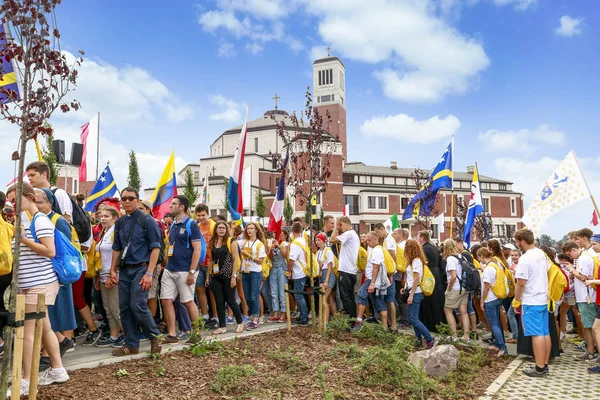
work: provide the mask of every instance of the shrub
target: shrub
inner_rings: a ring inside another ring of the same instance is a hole
[[[327,330],[327,334],[332,337],[337,338],[344,332],[349,331],[353,323],[353,319],[342,312],[337,312],[334,316],[330,318]]]
[[[216,375],[211,385],[211,390],[216,393],[223,395],[226,395],[234,391],[232,389],[243,389],[243,387],[239,384],[245,380],[243,378],[249,377],[258,374],[251,365],[244,365],[238,366],[232,365],[223,367],[217,371]]]
[[[397,335],[387,330],[383,325],[367,323],[362,326],[360,330],[353,332],[353,336],[360,339],[369,339],[374,340],[378,343],[384,345],[390,345],[396,342]]]

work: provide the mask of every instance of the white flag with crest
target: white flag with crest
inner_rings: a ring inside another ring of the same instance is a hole
[[[542,189],[536,196],[523,216],[522,221],[526,227],[533,231],[537,237],[540,233],[540,229],[542,225],[546,220],[557,212],[585,198],[590,197],[590,193],[588,187],[581,170],[575,152],[571,151],[551,176],[545,183]]]

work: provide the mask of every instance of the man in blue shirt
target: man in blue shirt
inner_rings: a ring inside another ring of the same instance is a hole
[[[161,248],[161,236],[158,225],[150,215],[145,214],[138,209],[140,200],[137,190],[127,187],[121,191],[121,203],[126,215],[118,219],[115,226],[114,235],[112,263],[110,277],[111,284],[119,284],[119,295],[120,315],[123,328],[125,332],[125,345],[118,349],[113,350],[112,355],[117,356],[123,356],[139,353],[139,340],[138,335],[140,327],[145,336],[151,339],[151,354],[161,354],[161,340],[156,338],[160,334],[147,305],[149,291]]]
[[[191,321],[197,321],[199,317],[197,305],[194,301],[195,285],[198,274],[198,267],[201,250],[201,233],[196,221],[191,219],[187,214],[190,203],[186,196],[178,195],[172,199],[170,206],[171,214],[174,220],[169,229],[169,244],[167,253],[168,259],[161,281],[161,291],[160,296],[165,320],[168,330],[168,335],[165,340],[168,343],[176,343],[180,340],[176,336],[175,313],[173,302],[178,296],[180,302],[187,308]],[[198,331],[190,337],[194,339],[198,338]]]

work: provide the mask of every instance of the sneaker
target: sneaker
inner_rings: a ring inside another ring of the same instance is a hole
[[[379,321],[374,317],[370,317],[365,320],[366,323],[379,323]]]
[[[139,354],[139,349],[134,349],[129,347],[125,345],[123,345],[123,346],[112,351],[111,354],[114,356],[120,357],[125,356]]]
[[[287,317],[284,315],[283,315],[276,321],[279,323],[287,323]]]
[[[45,373],[38,378],[38,385],[42,386],[45,385],[49,385],[55,383],[63,383],[69,380],[69,376],[67,372],[63,367],[59,369],[50,369],[44,372]]]
[[[575,346],[575,350],[580,351],[587,351],[587,343],[584,341],[577,345]]]
[[[75,339],[78,339],[83,338],[87,336],[89,332],[86,328],[79,328],[74,332],[75,336]]]
[[[291,317],[292,319],[296,319],[299,318],[300,314],[300,312],[296,311]]]
[[[595,355],[591,355],[591,358],[589,358],[585,361],[590,362],[598,363],[600,360],[600,355],[597,353],[593,354]]]
[[[280,318],[272,316],[271,317],[267,319],[267,322],[273,323],[278,322]]]
[[[47,370],[51,367],[51,364],[50,357],[46,356],[42,356],[40,359],[39,370],[39,372],[43,372]]]
[[[243,317],[242,315],[242,322],[244,325],[249,323],[249,317],[244,315]]]
[[[116,342],[112,347],[115,348],[119,348],[125,345],[125,337],[124,335],[120,335],[119,339]]]
[[[167,335],[165,338],[165,343],[170,344],[175,344],[179,343],[179,338],[176,336]]]
[[[566,334],[564,332],[560,332],[560,339],[561,341],[566,339]]]
[[[543,377],[547,377],[549,374],[549,370],[546,368],[539,372],[535,366],[530,368],[522,370],[522,373],[530,377],[537,377],[535,378]]]
[[[180,331],[177,335],[177,337],[181,340],[188,340],[190,336],[190,333],[188,332]]]
[[[151,354],[160,354],[162,350],[162,341],[159,339],[154,339],[152,340],[151,341],[151,351],[150,349]]]
[[[118,342],[118,338],[116,339],[114,339],[109,336],[108,338],[102,338],[96,342],[96,347],[114,347],[114,345]]]
[[[233,325],[234,323],[234,318],[232,317],[226,317],[226,325]]]
[[[352,330],[356,332],[360,331],[362,327],[362,324],[358,321],[354,323]]]
[[[585,351],[583,355],[578,355],[574,356],[574,359],[578,361],[585,361],[590,362],[594,360],[594,355],[590,354],[586,351]]]
[[[208,329],[217,329],[218,327],[218,322],[212,319],[207,319],[209,320],[205,320],[205,328]]]
[[[258,328],[259,325],[258,322],[252,321],[250,322],[249,322],[247,326],[247,330],[253,330],[257,328]]]
[[[62,342],[61,341],[59,345],[61,358],[64,357],[65,353],[74,350],[75,342],[74,340],[65,337]]]
[[[82,344],[82,346],[89,346],[87,347],[93,346],[97,343],[101,336],[101,332],[97,328],[97,330],[89,332],[85,340]]]
[[[488,337],[490,338],[483,338],[482,341],[489,344],[494,344],[495,342],[495,341],[493,337]]]
[[[428,350],[434,347],[435,345],[435,340],[430,340],[432,341],[427,341],[426,348]]]
[[[29,391],[30,385],[29,381],[21,378],[20,383],[20,395],[23,396],[27,396],[29,395]],[[7,389],[7,398],[11,398],[12,388]]]
[[[259,317],[258,322],[259,325],[263,325],[265,322],[265,318],[266,317],[263,316]]]
[[[295,324],[298,325],[303,326],[307,326],[309,322],[308,319],[303,319],[299,317],[295,320]]]
[[[596,365],[598,366],[591,367],[586,370],[590,373],[600,373],[600,365]]]

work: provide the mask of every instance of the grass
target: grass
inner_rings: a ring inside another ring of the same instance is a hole
[[[249,377],[258,374],[253,367],[249,365],[239,365],[241,366],[232,365],[223,367],[217,371],[216,375],[211,385],[211,390],[214,392],[225,396],[232,393],[234,389],[244,389],[243,385],[239,384],[243,382],[243,378]]]
[[[293,348],[288,348],[290,349],[286,351],[278,350],[274,350],[268,353],[267,356],[269,359],[277,361],[283,364],[289,373],[297,373],[309,367],[302,361],[301,362],[300,356],[292,354]]]

